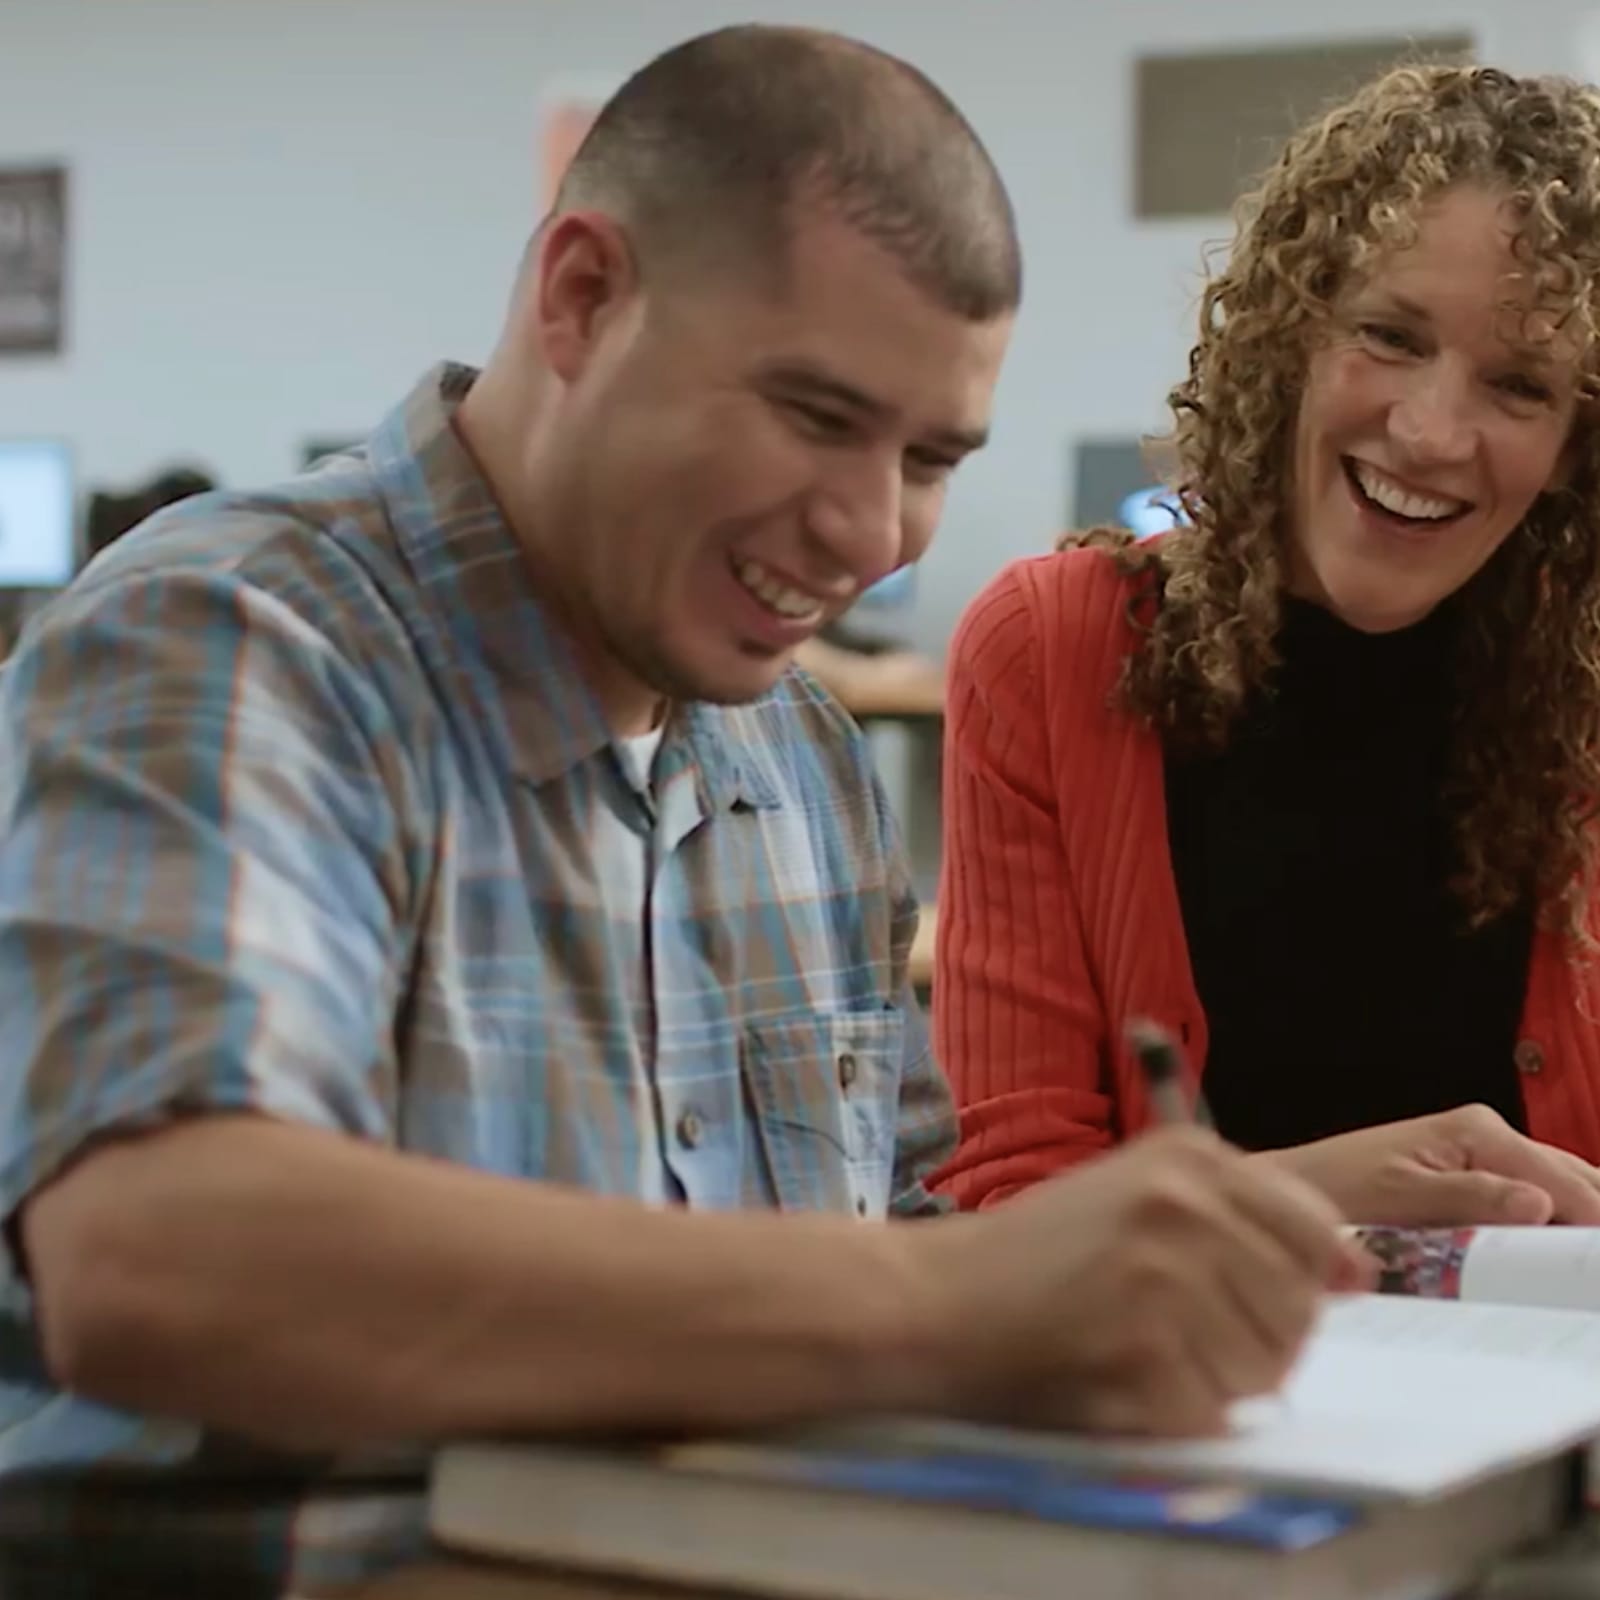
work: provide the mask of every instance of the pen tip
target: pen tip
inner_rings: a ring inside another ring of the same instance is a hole
[[[1157,1050],[1170,1046],[1171,1040],[1165,1029],[1151,1019],[1135,1016],[1125,1024],[1125,1036],[1130,1046],[1138,1051]]]
[[[1135,1052],[1145,1073],[1151,1082],[1176,1080],[1181,1076],[1178,1050],[1170,1033],[1158,1023],[1146,1018],[1132,1018],[1125,1026],[1125,1036],[1131,1049]]]

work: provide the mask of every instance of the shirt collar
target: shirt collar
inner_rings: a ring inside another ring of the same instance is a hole
[[[444,362],[430,370],[376,431],[368,445],[369,461],[401,556],[487,704],[503,714],[513,767],[534,785],[557,779],[613,742],[612,734],[564,629],[539,600],[529,569],[487,482],[453,426],[454,412],[478,375],[471,367]],[[680,708],[668,729],[662,752],[665,773],[693,766],[707,808],[721,811],[741,802],[761,809],[779,804],[779,788],[754,747],[738,735],[740,712],[698,702]]]

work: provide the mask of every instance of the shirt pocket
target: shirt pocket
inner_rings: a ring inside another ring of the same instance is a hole
[[[906,1017],[897,1007],[861,1012],[792,1012],[746,1024],[741,1065],[755,1127],[774,1195],[781,1209],[842,1212],[865,1218],[884,1218],[891,1198]]]

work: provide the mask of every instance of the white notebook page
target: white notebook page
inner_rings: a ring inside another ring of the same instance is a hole
[[[1489,1301],[1600,1312],[1600,1228],[1550,1227],[1489,1227],[1477,1229],[1463,1260],[1460,1293],[1464,1301]]]
[[[1279,1398],[1238,1407],[1233,1432],[1215,1440],[1151,1441],[913,1422],[904,1427],[827,1430],[883,1446],[899,1436],[926,1447],[1026,1452],[1093,1466],[1249,1479],[1358,1499],[1426,1498],[1600,1437],[1600,1319],[1577,1312],[1364,1295],[1333,1301]]]

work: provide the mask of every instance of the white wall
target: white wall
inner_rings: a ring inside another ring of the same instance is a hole
[[[1119,434],[1161,425],[1163,393],[1182,367],[1201,244],[1224,228],[1128,221],[1131,62],[1139,50],[1394,31],[1474,30],[1484,57],[1516,70],[1575,70],[1600,45],[1578,0],[1344,0],[1333,16],[1279,0],[1000,0],[939,10],[918,0],[745,0],[211,0],[0,0],[0,163],[63,158],[72,165],[71,349],[64,359],[0,363],[0,434],[59,433],[75,441],[83,483],[133,481],[178,454],[199,458],[236,484],[285,474],[308,434],[361,432],[439,355],[480,359],[497,326],[512,266],[534,215],[533,144],[539,86],[553,76],[620,72],[682,36],[731,19],[789,20],[841,27],[911,58],[941,82],[970,115],[1006,173],[1023,222],[1028,302],[1000,396],[995,443],[962,475],[941,540],[924,568],[915,634],[938,649],[970,592],[1010,556],[1045,546],[1066,515],[1068,441],[1078,433]]]

